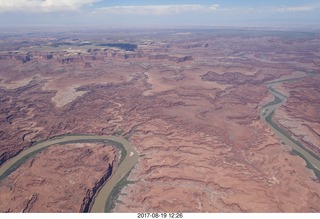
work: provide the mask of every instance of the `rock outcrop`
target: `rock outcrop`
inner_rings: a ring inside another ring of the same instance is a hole
[[[111,146],[95,143],[74,143],[72,144],[51,146],[38,154],[24,164],[7,178],[1,182],[0,190],[1,194],[0,201],[1,199],[0,212],[88,212],[94,200],[95,196],[101,187],[109,178],[117,161],[116,152]]]
[[[120,32],[119,33],[98,31],[91,34],[78,32],[76,37],[71,38],[66,34],[50,33],[50,37],[32,35],[20,40],[8,38],[2,39],[0,61],[0,165],[36,142],[55,136],[69,134],[122,135],[129,139],[140,156],[138,162],[125,181],[117,201],[112,204],[114,212],[320,212],[320,188],[315,173],[307,168],[304,160],[290,152],[291,148],[283,144],[264,122],[259,119],[259,109],[273,99],[265,84],[275,79],[291,77],[294,72],[312,72],[299,82],[285,83],[280,90],[289,97],[287,103],[278,109],[274,117],[285,129],[315,152],[319,153],[319,69],[320,37],[316,34],[311,37],[306,33],[284,32],[261,32],[224,30],[164,31]],[[104,146],[89,145],[77,148],[65,145],[51,147],[39,154],[12,173],[0,186],[0,212],[67,212],[87,211],[102,181],[116,168],[113,161],[118,153],[107,150]],[[105,42],[125,42],[129,39],[140,43],[134,52],[101,45]],[[80,42],[91,42],[83,47]]]

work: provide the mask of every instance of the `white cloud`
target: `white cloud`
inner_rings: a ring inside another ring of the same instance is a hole
[[[210,5],[208,8],[209,11],[214,11],[219,10],[219,5],[217,4],[213,4],[215,5]]]
[[[219,5],[204,6],[199,4],[183,4],[179,5],[154,5],[132,6],[121,6],[107,7],[101,8],[93,12],[95,13],[99,12],[111,14],[126,14],[147,15],[151,15],[149,14],[155,15],[172,14],[176,14],[190,12],[208,12],[215,11],[219,9]]]
[[[278,8],[275,9],[276,12],[306,12],[316,10],[317,8],[316,6],[308,5],[304,5],[300,6],[282,6]]]
[[[63,11],[78,10],[83,6],[92,4],[100,0],[0,0],[0,12],[10,12],[14,11],[33,12],[44,12]]]

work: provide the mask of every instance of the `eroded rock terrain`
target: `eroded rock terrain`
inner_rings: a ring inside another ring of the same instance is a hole
[[[0,212],[88,212],[98,188],[109,178],[116,163],[115,164],[117,154],[111,146],[95,143],[74,143],[72,144],[51,146],[28,161],[6,179],[1,182],[0,190],[1,194],[0,198],[1,202],[0,208]]]
[[[183,34],[178,29],[157,35],[153,32],[129,33],[117,33],[114,42],[134,42],[138,47],[132,51],[102,45],[105,32],[92,36],[84,35],[80,32],[77,40],[67,38],[62,40],[57,36],[33,38],[27,35],[20,36],[22,41],[29,40],[27,46],[9,37],[1,39],[0,45],[6,45],[0,55],[0,120],[1,124],[0,139],[0,165],[36,141],[64,134],[91,134],[102,135],[119,134],[128,138],[140,155],[139,160],[127,179],[130,183],[124,186],[112,211],[121,212],[320,212],[320,185],[313,171],[307,168],[304,159],[291,154],[289,146],[284,144],[259,117],[259,109],[273,99],[266,86],[267,82],[290,76],[294,72],[314,72],[293,84],[284,82],[278,89],[289,97],[287,103],[276,111],[274,118],[315,153],[319,155],[319,109],[318,105],[319,77],[320,36],[316,34],[301,33],[240,31],[207,30],[189,31]],[[1,195],[0,199],[9,200],[14,198],[12,191],[19,188],[19,177],[26,176],[32,181],[37,180],[36,170],[45,163],[46,153],[50,154],[52,164],[61,167],[61,171],[67,171],[78,162],[72,158],[66,162],[58,157],[66,151],[66,155],[73,157],[73,150],[63,147],[58,149],[50,148],[33,158],[2,182],[0,190],[7,191],[6,196]],[[60,181],[39,181],[39,185],[46,186],[47,190],[36,193],[25,191],[29,201],[0,204],[2,211],[23,211],[27,202],[33,203],[31,210],[47,211],[35,201],[43,197],[52,197],[56,186],[70,185],[67,176],[62,175]],[[108,159],[91,166],[90,162],[99,162],[92,157],[86,158],[86,162],[95,172],[83,170],[87,177],[103,177],[103,168],[113,160],[112,152]],[[55,196],[56,202],[72,206],[71,211],[79,212],[83,198],[76,202],[67,197]],[[80,177],[77,185],[66,188],[68,192],[77,190],[84,183],[89,190],[96,180],[85,183],[87,178]],[[80,190],[77,197],[83,197],[85,191]],[[82,41],[91,41],[89,45],[80,45]],[[88,146],[82,150],[99,150]],[[51,175],[42,172],[42,179]],[[41,43],[41,49],[34,42]]]
[[[319,88],[320,79],[319,75],[315,75],[317,76],[303,78],[299,80],[285,83],[281,87],[284,93],[288,94],[288,100],[284,106],[276,113],[276,120],[297,139],[304,144],[307,148],[320,157],[320,122],[319,124],[320,116],[320,101],[319,97],[320,87]]]

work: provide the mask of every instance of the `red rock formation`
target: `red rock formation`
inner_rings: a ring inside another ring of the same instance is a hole
[[[198,34],[179,37],[170,33],[159,35],[145,33],[130,36],[131,40],[140,41],[151,36],[136,52],[130,52],[117,50],[74,47],[81,54],[73,54],[64,47],[56,47],[51,60],[34,55],[27,63],[8,58],[0,59],[0,124],[0,165],[8,159],[36,141],[63,134],[76,133],[105,135],[120,132],[128,137],[141,157],[127,179],[130,183],[123,188],[113,211],[118,212],[169,212],[173,211],[200,212],[319,212],[320,193],[315,174],[306,167],[304,160],[290,154],[290,148],[282,144],[266,124],[259,120],[259,108],[273,99],[264,83],[282,77],[290,76],[295,71],[317,71],[317,60],[319,37],[302,41],[279,36],[237,36],[218,36],[207,31],[199,40]],[[283,88],[289,97],[287,104],[277,111],[275,117],[286,128],[306,142],[314,142],[319,123],[317,111],[318,82],[314,77],[296,84],[286,84]],[[26,193],[22,198],[11,195],[21,187],[11,185],[8,180],[6,186],[0,186],[1,197],[5,200],[16,197],[16,211],[32,211],[42,198],[39,193]],[[55,185],[54,181],[40,181],[30,163],[17,170],[8,179],[16,185],[31,182],[42,186]],[[40,37],[27,43],[8,41],[3,48],[3,54],[14,55],[9,52],[18,47],[28,50],[24,45],[35,45],[30,50],[36,50],[35,42],[48,44],[60,41],[56,39],[45,40]],[[95,183],[107,172],[98,170],[93,174],[100,177],[81,187],[81,197],[90,200]],[[74,211],[87,208],[82,198]],[[60,161],[53,159],[51,165],[61,170],[66,166],[57,167]],[[34,165],[39,161],[42,166],[46,161],[39,156],[34,161]],[[29,179],[21,183],[18,173]],[[16,55],[27,56],[21,49]],[[78,164],[74,158],[67,165]],[[86,33],[80,41],[88,41]],[[92,68],[83,68],[89,61]],[[89,161],[97,162],[93,154]],[[198,44],[204,47],[188,48]],[[3,211],[14,210],[7,206]],[[65,203],[73,199],[65,197]],[[123,38],[129,37],[127,33],[123,33]],[[50,176],[43,172],[41,177]],[[120,33],[114,41],[120,40]],[[84,184],[84,177],[78,180]],[[40,212],[43,206],[36,206]],[[39,54],[47,55],[47,50]]]
[[[106,146],[101,144],[83,143],[78,143],[74,144],[52,146],[40,153],[24,164],[15,172],[2,182],[0,189],[1,194],[0,199],[2,204],[0,206],[0,212],[88,212],[93,202],[94,197],[97,192],[112,173],[112,169],[115,164],[116,158],[115,150],[110,146]]]

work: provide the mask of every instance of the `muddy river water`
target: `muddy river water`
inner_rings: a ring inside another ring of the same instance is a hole
[[[122,155],[121,162],[112,175],[102,187],[96,196],[93,204],[91,207],[91,212],[104,212],[105,210],[106,203],[113,190],[124,176],[134,167],[137,162],[139,157],[137,153],[128,141],[122,137],[112,136],[79,135],[67,135],[63,136],[59,136],[36,144],[20,153],[16,156],[4,163],[0,168],[0,180],[11,173],[19,166],[18,163],[24,162],[27,157],[38,152],[42,149],[55,144],[64,144],[80,142],[99,142],[114,145],[120,149]],[[287,98],[286,96],[275,89],[273,85],[296,79],[291,79],[289,80],[278,80],[267,84],[269,92],[274,96],[274,100],[263,106],[260,110],[260,118],[268,123],[270,127],[284,143],[292,147],[292,149],[296,151],[308,162],[316,169],[320,170],[320,162],[318,157],[308,150],[284,130],[280,128],[277,124],[272,121],[272,116],[275,110],[286,102]]]
[[[23,151],[16,156],[4,163],[0,168],[0,177],[14,171],[14,167],[18,165],[18,163],[26,159],[26,157],[36,153],[40,150],[49,146],[57,144],[63,144],[85,142],[98,142],[115,145],[121,150],[122,157],[121,162],[117,168],[115,168],[115,171],[107,181],[102,187],[96,196],[93,204],[91,208],[91,212],[104,212],[106,203],[110,194],[115,187],[126,174],[134,167],[138,160],[138,154],[127,140],[121,137],[113,136],[106,136],[84,135],[67,135],[63,136],[60,136],[38,143],[27,149]]]
[[[314,169],[320,170],[320,161],[318,157],[310,151],[303,146],[298,140],[294,139],[294,137],[290,136],[287,131],[278,126],[272,119],[273,114],[275,110],[286,102],[287,97],[274,88],[274,84],[275,85],[285,82],[293,82],[302,78],[291,78],[293,79],[280,80],[271,82],[267,84],[268,90],[274,97],[274,100],[270,102],[264,106],[260,109],[260,117],[262,120],[267,122],[272,130],[285,144],[290,146],[294,151],[298,152],[297,154],[301,156],[306,162],[312,165]]]

